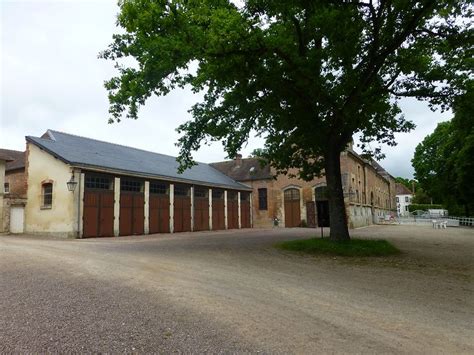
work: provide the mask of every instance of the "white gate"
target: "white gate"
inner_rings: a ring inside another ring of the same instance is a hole
[[[24,206],[11,206],[10,211],[10,233],[23,233],[24,231]]]

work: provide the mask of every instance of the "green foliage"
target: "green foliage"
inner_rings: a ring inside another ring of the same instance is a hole
[[[440,123],[432,134],[428,135],[417,147],[412,162],[415,169],[415,176],[424,190],[437,201],[442,202],[452,214],[464,215],[468,216],[474,213],[474,158],[474,115],[474,98],[472,86],[466,93],[456,99],[454,110],[455,114],[452,121]]]
[[[444,209],[444,207],[442,205],[438,204],[412,204],[408,206],[410,212],[418,211],[419,210],[426,211],[429,209]]]
[[[432,202],[432,198],[420,187],[419,186],[412,200],[412,203],[417,204],[429,204]]]
[[[395,255],[400,253],[400,250],[385,240],[375,240],[355,239],[345,242],[334,242],[326,238],[312,238],[312,239],[288,241],[279,243],[275,247],[285,250],[299,252],[316,255],[322,254],[323,255],[354,257],[381,256]]]
[[[194,119],[178,127],[180,152],[178,160],[182,170],[193,165],[192,152],[211,141],[221,141],[228,156],[235,156],[252,134],[265,138],[264,157],[280,174],[296,167],[301,179],[310,180],[325,171],[328,185],[331,219],[331,236],[338,226],[337,235],[349,237],[345,222],[343,193],[340,178],[339,153],[345,149],[355,133],[360,133],[363,150],[367,152],[368,142],[375,141],[395,146],[394,133],[410,131],[415,125],[403,117],[398,102],[400,97],[415,97],[443,108],[450,106],[454,97],[463,92],[470,72],[467,51],[472,33],[465,20],[472,16],[472,7],[468,0],[400,0],[373,2],[359,1],[282,1],[252,0],[240,1],[237,6],[229,0],[121,0],[117,23],[125,32],[114,36],[113,42],[100,56],[115,61],[120,74],[104,83],[109,93],[111,122],[120,121],[123,117],[138,118],[138,109],[152,95],[165,95],[177,87],[187,86],[203,94],[203,100],[190,109]],[[134,58],[134,65],[124,66],[121,60],[125,57]],[[372,153],[381,158],[380,148],[376,148]]]

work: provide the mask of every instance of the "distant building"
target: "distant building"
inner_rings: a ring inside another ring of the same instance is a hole
[[[401,217],[409,216],[409,207],[408,207],[412,202],[413,194],[405,185],[398,183],[396,185],[396,196],[397,210],[397,214],[400,218]]]

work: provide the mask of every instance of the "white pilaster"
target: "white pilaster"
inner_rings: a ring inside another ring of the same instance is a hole
[[[78,192],[79,196],[79,208],[78,219],[79,217],[78,225],[79,231],[78,229],[78,234],[79,238],[83,238],[83,223],[84,207],[85,175],[84,173],[79,173],[79,182],[78,186],[79,190]]]
[[[209,201],[209,230],[213,230],[212,221],[212,216],[213,218],[212,211],[212,190],[210,187],[208,195]]]
[[[144,188],[144,234],[149,234],[149,197],[150,185],[149,181],[145,181]]]
[[[191,218],[191,231],[194,231],[194,186],[191,186],[190,190],[191,196],[191,204],[190,202],[191,208],[191,214],[190,212]]]
[[[169,224],[170,233],[173,233],[174,231],[174,184],[170,184],[170,192],[169,190],[170,198],[170,207],[169,213],[170,217]]]
[[[241,192],[238,192],[238,228],[241,229]]]
[[[225,228],[227,231],[228,227],[228,219],[227,202],[227,190],[225,190],[224,193],[224,216]]]
[[[120,228],[120,223],[119,225],[120,217],[120,178],[116,177],[115,176],[114,183],[114,236],[117,237],[119,236]]]

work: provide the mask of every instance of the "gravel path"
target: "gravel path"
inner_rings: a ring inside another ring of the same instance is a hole
[[[462,229],[435,230],[414,226],[378,226],[352,231],[355,236],[389,239],[403,251],[401,257],[358,259],[302,256],[276,250],[272,246],[276,241],[307,237],[320,232],[308,229],[249,230],[104,239],[64,240],[24,236],[18,237],[0,236],[0,352],[181,352],[348,353],[474,353],[474,319],[473,274],[474,230]]]

